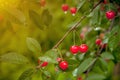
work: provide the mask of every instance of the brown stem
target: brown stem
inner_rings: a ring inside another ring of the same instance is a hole
[[[70,32],[77,28],[80,24],[86,17],[84,14],[83,18],[82,16],[79,21],[67,31],[64,35],[57,43],[52,49],[55,49],[60,45]],[[102,1],[101,0],[91,9],[89,15]]]
[[[97,62],[97,58],[94,62],[87,71],[86,76],[87,78],[89,73],[90,72],[95,64],[96,60]],[[111,22],[111,23],[107,32],[110,32],[112,29],[114,24],[114,20],[115,20],[114,18]],[[101,54],[101,53],[104,48],[102,47],[97,51],[97,56],[95,57],[98,58]],[[104,45],[104,44],[103,43],[103,45]]]
[[[98,58],[99,57],[101,52],[102,52],[103,48],[102,46],[97,53],[96,59],[95,59],[93,63],[88,69],[86,73],[86,78],[87,78],[90,71],[91,71],[95,64]]]
[[[53,48],[54,49],[58,47],[67,36],[68,34],[76,28],[78,27],[82,20],[83,20],[87,17],[85,16],[84,16],[75,24],[77,25],[75,25],[68,30],[65,34],[58,42]]]
[[[114,18],[111,22],[111,23],[107,32],[110,32],[112,30],[114,23],[115,19]]]

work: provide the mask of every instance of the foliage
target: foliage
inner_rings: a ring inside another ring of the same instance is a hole
[[[23,67],[24,71],[20,72],[15,76],[8,78],[11,80],[15,79],[22,80],[47,80],[45,79],[52,80],[75,80],[81,77],[85,80],[119,80],[119,76],[117,79],[114,79],[113,70],[116,64],[120,63],[120,52],[119,48],[120,44],[119,40],[120,40],[120,2],[119,0],[72,0],[52,0],[54,1],[48,0],[13,0],[6,2],[2,0],[0,2],[0,34],[1,38],[0,43],[0,48],[1,54],[0,59],[0,63],[2,66],[6,66],[2,63],[6,62],[13,63],[19,66]],[[80,52],[80,51],[75,54],[72,54],[69,49],[71,45],[80,45],[84,44],[88,45],[88,51],[84,53]],[[69,11],[66,15],[61,9],[61,5],[66,3],[70,7],[74,6],[77,8],[77,12],[73,17]],[[62,61],[68,61],[68,68],[65,70],[61,70],[59,67],[59,63]],[[105,15],[112,16],[105,13],[110,10],[115,11],[115,15],[112,20]],[[99,39],[103,40],[100,45],[96,45],[95,40],[99,38]],[[41,66],[44,62],[48,62],[49,65]],[[0,77],[0,80],[4,80],[6,76],[4,77]],[[60,61],[56,60],[60,57]],[[14,70],[19,70],[19,67]],[[3,76],[6,74],[0,74]],[[40,61],[37,63],[38,59]],[[3,73],[3,68],[1,72]],[[16,3],[16,5],[12,4]],[[24,64],[24,66],[20,65]]]

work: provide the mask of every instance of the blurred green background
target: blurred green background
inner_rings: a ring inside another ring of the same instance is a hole
[[[41,54],[48,50],[52,48],[55,44],[63,35],[68,29],[69,28],[68,24],[73,24],[70,22],[72,22],[77,18],[71,15],[69,11],[67,15],[63,14],[65,13],[61,10],[61,6],[64,2],[65,4],[65,0],[46,0],[46,4],[42,6],[40,2],[40,0],[0,0],[0,38],[1,36],[0,43],[0,55],[2,55],[11,52],[15,52],[19,54],[21,54],[27,57],[31,62],[32,63],[36,65],[39,54],[35,54],[32,52],[28,50],[26,43],[26,38],[29,37],[36,39],[39,43],[41,45],[42,51],[40,52]],[[23,71],[32,66],[30,65],[32,64],[17,64],[19,65],[4,62],[0,62],[0,80],[17,80],[17,79]],[[68,37],[64,42],[65,43],[63,48],[67,49],[70,44],[72,44],[71,41],[72,40]],[[77,2],[77,0],[66,0],[66,4],[67,3],[71,6],[76,6]]]

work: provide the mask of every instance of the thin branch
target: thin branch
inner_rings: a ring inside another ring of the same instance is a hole
[[[68,30],[65,34],[58,42],[53,48],[54,49],[58,47],[67,36],[68,34],[76,28],[78,27],[82,20],[83,21],[86,17],[87,16],[83,16],[76,24],[77,25],[75,25]]]
[[[86,77],[87,77],[89,73],[92,69],[95,64],[95,62],[98,60],[96,59],[89,69],[88,69],[86,73]],[[114,23],[115,19],[114,18],[111,22],[111,23],[108,30],[106,31],[109,32],[112,30]],[[102,51],[104,48],[103,49],[104,43],[101,48],[97,51],[97,55],[96,58],[97,58],[101,55]]]
[[[77,28],[80,24],[86,17],[86,15],[82,16],[84,17],[81,17],[79,21],[67,31],[64,35],[57,43],[52,49],[55,49],[60,45],[70,32]],[[101,0],[91,9],[89,14],[103,1]]]
[[[91,10],[90,12],[92,12],[97,6],[103,2],[104,1],[100,0]]]
[[[115,19],[114,18],[111,22],[111,23],[107,32],[110,32],[112,29],[113,28]]]
[[[86,73],[86,78],[87,78],[89,73],[92,69],[96,62],[98,58],[96,58],[93,63],[89,68]]]

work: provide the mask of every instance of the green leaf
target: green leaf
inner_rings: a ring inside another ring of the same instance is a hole
[[[102,70],[103,68],[104,72],[107,70],[107,66],[108,66],[107,62],[104,60],[106,59],[100,58],[99,59],[100,62],[98,64],[100,65],[98,65]]]
[[[78,10],[85,4],[86,0],[81,0],[77,7],[77,11]]]
[[[91,73],[93,74],[89,74],[88,77],[84,80],[104,80],[106,77],[104,75],[96,73]]]
[[[83,60],[85,55],[86,54],[79,54],[78,57],[79,60]]]
[[[65,76],[66,77],[64,73],[60,73],[57,79],[58,80],[65,80]]]
[[[91,57],[95,57],[94,56],[96,52],[97,51],[92,51],[90,54]]]
[[[43,61],[47,61],[51,63],[57,63],[58,52],[57,54],[57,52],[53,50],[48,50],[50,51],[47,51],[43,57],[39,57],[39,59]]]
[[[99,7],[98,7],[88,16],[91,17],[90,24],[91,25],[99,25],[100,23],[100,14]],[[93,18],[93,16],[94,16],[94,17]]]
[[[52,21],[52,16],[48,10],[49,9],[45,9],[42,13],[41,18],[43,22],[46,26],[49,26]]]
[[[74,78],[71,73],[72,72],[63,72],[65,73],[60,73],[57,78],[56,80],[77,80],[75,79]]]
[[[115,49],[114,50],[112,53],[115,59],[114,58],[115,62],[120,62],[120,47],[119,46]]]
[[[51,77],[51,73],[47,71],[45,71],[43,72],[45,76],[50,77]]]
[[[12,63],[19,64],[28,63],[28,59],[24,56],[14,52],[10,52],[10,53],[5,54],[1,56],[0,57],[0,61]]]
[[[119,42],[119,38],[116,36],[114,36],[110,38],[108,42],[108,45],[111,51],[112,51],[119,45],[117,45]]]
[[[48,56],[52,58],[52,59],[56,59],[57,58],[59,53],[57,51],[50,49],[52,50],[48,50],[45,54],[45,56]]]
[[[109,61],[108,65],[107,68],[108,66],[108,71],[107,75],[111,75],[111,73],[113,73],[115,65],[116,64],[112,61]]]
[[[77,76],[78,68],[76,68],[72,73],[74,77]]]
[[[11,17],[13,17],[19,21],[19,22],[24,24],[26,20],[26,18],[22,11],[18,10],[20,9],[14,8],[8,8],[4,9],[11,15],[13,16]]]
[[[97,59],[89,58],[87,59],[86,59],[82,62],[78,68],[77,76],[78,75],[79,75],[88,69],[96,60]]]
[[[30,18],[36,26],[38,26],[42,31],[44,28],[44,26],[41,20],[41,18],[39,14],[32,10],[30,10],[29,13]]]
[[[18,80],[32,80],[32,77],[31,77],[34,72],[34,69],[31,68],[23,72],[20,76]]]
[[[29,38],[29,36],[26,40],[28,49],[35,53],[39,53],[41,51],[41,47],[38,41],[32,38]]]
[[[39,57],[40,60],[42,61],[46,61],[50,63],[56,63],[58,62],[50,57],[46,56],[43,57]]]
[[[80,62],[73,58],[69,58],[65,60],[68,61],[69,65],[78,64]]]
[[[105,59],[114,59],[114,56],[109,52],[105,52],[101,54],[101,57]]]
[[[120,30],[120,27],[118,26],[114,26],[112,30],[108,35],[109,40],[108,41],[108,46],[112,52],[115,48],[116,50],[117,45],[118,46],[120,38],[120,32],[119,34]]]

